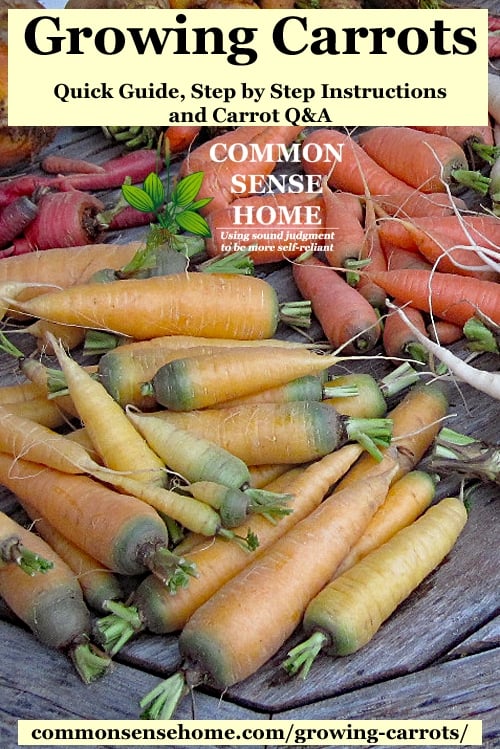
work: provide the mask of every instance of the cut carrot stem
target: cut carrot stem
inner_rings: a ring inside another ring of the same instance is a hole
[[[53,567],[53,562],[43,557],[26,547],[20,537],[18,532],[23,528],[3,512],[0,512],[0,569],[9,564],[16,564],[22,571],[31,576],[36,574],[45,572]]]
[[[500,483],[500,450],[498,446],[479,439],[462,434],[448,428],[444,428],[438,433],[432,453],[430,464],[431,468],[439,473],[452,474],[459,473],[465,476],[491,482]]]

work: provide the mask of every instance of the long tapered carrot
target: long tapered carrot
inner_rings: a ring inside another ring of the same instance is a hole
[[[130,279],[111,282],[82,284],[60,291],[43,295],[16,305],[17,310],[28,315],[61,323],[108,330],[138,339],[150,339],[156,336],[176,334],[248,339],[273,337],[280,320],[287,319],[300,324],[300,316],[304,316],[304,305],[299,306],[298,317],[294,306],[289,317],[287,304],[280,305],[275,290],[267,281],[256,277],[231,274],[184,273],[144,279]]]
[[[293,277],[303,297],[311,301],[313,312],[320,323],[327,338],[335,348],[340,348],[347,353],[370,351],[376,344],[380,335],[380,324],[376,313],[370,303],[335,270],[316,257],[312,257],[293,264]]]
[[[307,173],[316,172],[327,176],[330,187],[361,195],[365,194],[367,189],[371,195],[379,193],[400,192],[404,194],[411,192],[411,188],[402,181],[392,175],[371,158],[351,136],[338,130],[321,128],[313,131],[307,135],[303,142],[303,153],[307,154],[312,143],[325,152],[327,144],[334,145],[338,148],[342,147],[342,159],[333,161],[317,161],[309,163],[304,157],[302,166]]]
[[[334,241],[329,243],[328,250],[325,254],[325,258],[329,265],[338,269],[344,268],[346,259],[359,259],[364,241],[363,211],[362,204],[358,195],[343,191],[332,190],[328,185],[327,179],[323,177],[322,191],[325,213],[325,229],[334,232]]]
[[[136,632],[145,628],[153,632],[163,634],[181,629],[195,611],[229,580],[246,567],[255,556],[261,554],[297,523],[318,507],[332,485],[336,483],[361,453],[360,445],[347,445],[304,468],[293,468],[266,486],[267,490],[292,493],[293,512],[274,524],[259,516],[253,516],[239,529],[242,535],[251,530],[259,539],[259,546],[251,556],[239,545],[225,542],[221,537],[209,542],[205,539],[193,542],[189,539],[179,545],[179,553],[185,555],[195,563],[199,573],[198,577],[192,579],[188,587],[179,590],[174,597],[164,591],[161,585],[157,585],[153,575],[147,576],[136,589],[131,600],[132,612],[129,608],[125,615],[121,607],[111,606],[116,615],[106,618],[98,627],[110,652],[118,648]],[[131,620],[130,613],[135,616]]]
[[[495,323],[500,325],[500,296],[497,283],[456,274],[433,272],[417,269],[410,270],[397,270],[373,273],[371,278],[391,296],[427,312],[431,312],[438,317],[463,326],[468,319],[477,314],[483,315]]]
[[[388,489],[391,471],[361,482],[324,500],[317,509],[274,543],[267,551],[221,588],[192,615],[179,636],[179,647],[184,660],[183,673],[189,671],[190,684],[208,682],[219,689],[224,689],[251,675],[273,655],[291,634],[300,621],[309,602],[327,582],[352,545],[359,537],[385,496]],[[142,708],[149,706],[147,696],[141,703]],[[173,682],[166,682],[167,691]]]
[[[291,403],[268,403],[245,405],[223,409],[213,409],[207,408],[194,411],[158,411],[153,413],[177,426],[214,442],[238,457],[248,465],[268,463],[298,464],[317,459],[350,441],[360,440],[367,449],[371,450],[370,441],[387,444],[390,439],[391,423],[388,419],[342,417],[330,404],[314,401],[298,401]],[[379,455],[377,449],[373,453]]]
[[[458,169],[468,170],[467,157],[461,147],[452,139],[442,135],[427,133],[409,127],[391,126],[383,126],[365,130],[359,136],[358,141],[366,153],[393,175],[409,185],[426,193],[446,192],[446,185],[453,183],[453,172]]]
[[[258,392],[264,389],[279,386],[303,376],[325,372],[328,367],[338,362],[338,356],[326,354],[322,355],[303,349],[280,349],[264,346],[256,348],[244,347],[237,349],[225,349],[206,354],[194,355],[183,358],[176,358],[159,368],[150,383],[143,386],[143,394],[153,395],[158,403],[172,410],[183,411],[203,408],[232,399]]]
[[[67,355],[62,347],[51,335],[50,340],[64,374],[71,398],[86,428],[97,451],[104,461],[107,467],[117,471],[124,471],[138,480],[162,486],[166,481],[163,461],[158,457],[133,427],[123,410],[101,384],[96,380],[81,366]]]
[[[324,588],[309,604],[304,615],[304,629],[311,637],[291,650],[283,665],[292,674],[300,670],[306,676],[315,657],[323,649],[331,655],[346,655],[355,652],[372,639],[382,624],[410,594],[439,564],[451,550],[467,521],[467,512],[462,501],[458,498],[448,497],[426,511],[423,516],[401,530],[382,546],[376,549]]]

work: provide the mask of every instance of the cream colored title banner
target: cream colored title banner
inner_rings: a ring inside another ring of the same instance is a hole
[[[10,126],[143,125],[195,124],[206,125],[428,125],[483,125],[487,123],[487,9],[448,10],[333,10],[285,11],[135,10],[114,11],[94,10],[31,11],[9,9],[8,80],[8,122]]]

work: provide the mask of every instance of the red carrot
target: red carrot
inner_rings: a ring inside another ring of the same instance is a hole
[[[92,174],[77,174],[59,178],[55,178],[54,186],[61,191],[72,190],[101,190],[119,188],[128,179],[133,183],[142,182],[150,173],[159,171],[161,167],[161,162],[156,151],[149,149],[140,149],[107,161],[103,165],[103,172]]]
[[[60,154],[52,154],[45,157],[41,163],[41,167],[45,172],[53,174],[91,174],[105,172],[104,167],[82,159],[67,157]]]
[[[112,216],[112,217],[109,223],[106,227],[110,231],[127,229],[139,226],[143,226],[156,221],[156,214],[139,211],[131,206],[127,206]]]
[[[97,241],[99,234],[99,227],[95,218],[98,212],[102,210],[104,206],[102,202],[94,196],[77,190],[66,192],[50,192],[45,194],[38,203],[38,212],[36,218],[27,228],[25,232],[25,238],[31,250],[44,250],[57,247],[86,245]],[[14,254],[18,254],[19,250],[14,249]],[[16,249],[16,240],[13,245]]]
[[[311,301],[313,311],[321,325],[326,336],[335,348],[343,347],[345,353],[357,353],[371,350],[377,342],[380,334],[380,324],[375,311],[368,301],[354,288],[349,285],[335,270],[316,258],[310,258],[293,264],[293,277],[303,297]]]
[[[369,198],[366,202],[365,235],[363,245],[361,251],[361,259],[369,261],[370,272],[387,270],[387,264],[378,233],[378,226],[376,219],[374,204]],[[386,295],[384,291],[372,281],[370,277],[362,274],[356,286],[360,294],[374,307],[378,309],[384,307]]]

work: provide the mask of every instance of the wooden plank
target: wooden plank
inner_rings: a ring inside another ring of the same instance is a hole
[[[303,707],[281,712],[276,718],[287,720],[304,719],[312,720],[359,719],[387,720],[412,719],[466,720],[470,718],[483,721],[483,746],[492,749],[500,744],[500,725],[498,707],[498,675],[500,667],[500,650],[495,650],[427,668],[422,671],[379,683],[375,685],[353,691],[346,692],[336,697]]]
[[[140,713],[139,700],[160,682],[158,678],[141,670],[131,668],[117,663],[106,677],[90,685],[84,685],[63,654],[50,651],[37,642],[24,630],[0,621],[0,636],[2,647],[2,677],[0,685],[0,744],[4,749],[17,746],[17,721],[21,719],[32,720],[137,720]],[[187,697],[180,705],[175,717],[180,720],[196,718],[201,721],[216,718],[222,720],[267,720],[268,714],[258,715],[240,706],[200,693],[194,696],[194,716],[191,701]]]

